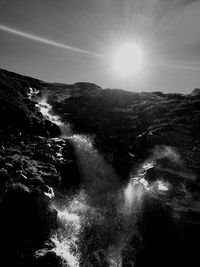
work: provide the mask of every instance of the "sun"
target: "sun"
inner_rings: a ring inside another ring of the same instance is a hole
[[[144,55],[142,47],[135,43],[127,43],[123,45],[114,53],[113,58],[113,65],[116,72],[117,70],[117,73],[124,76],[128,76],[137,74],[141,69],[144,63]]]

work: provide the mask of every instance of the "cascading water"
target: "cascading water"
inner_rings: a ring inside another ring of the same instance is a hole
[[[59,116],[52,114],[51,115],[51,110],[52,108],[49,103],[48,105],[47,99],[46,97],[42,97],[38,102],[37,106],[40,108],[41,113],[53,123],[54,123],[59,126],[62,126],[63,124],[60,120]]]
[[[45,117],[53,123],[59,126],[63,137],[64,137],[68,136],[72,134],[72,131],[69,124],[64,124],[60,119],[60,117],[54,114],[53,114],[51,105],[47,102],[47,97],[45,96],[37,98],[38,105],[37,103],[36,105],[40,110],[40,111],[43,115]]]
[[[55,235],[53,235],[51,239],[56,247],[52,250],[59,256],[63,259],[63,266],[78,267],[79,265],[80,259],[79,242],[79,238],[81,234],[81,224],[84,219],[84,216],[87,210],[86,199],[84,191],[80,191],[80,192],[76,194],[71,198],[66,199],[63,207],[59,206],[61,204],[56,202],[58,201],[54,201],[52,208],[56,209],[58,213],[58,217],[62,225],[62,226]]]
[[[80,266],[80,263],[84,261],[85,266],[93,266],[90,258],[92,257],[101,264],[104,262],[105,266],[116,267],[122,265],[121,252],[121,241],[118,241],[123,237],[117,236],[117,228],[120,221],[118,217],[122,217],[121,210],[118,211],[118,200],[122,201],[123,194],[120,188],[119,180],[112,167],[98,152],[93,146],[91,139],[86,136],[80,135],[73,135],[69,126],[67,125],[69,130],[64,133],[62,137],[68,138],[74,145],[78,161],[78,165],[82,179],[82,190],[73,196],[66,196],[64,203],[58,203],[56,199],[53,202],[52,207],[57,210],[60,221],[62,225],[57,234],[51,238],[55,245],[54,251],[65,260],[63,265],[74,267]],[[61,122],[59,117],[51,113],[51,107],[47,102],[47,98],[44,97],[38,100],[38,107],[43,115],[61,128],[65,125]],[[96,249],[91,249],[89,254],[87,249],[95,240],[98,244]],[[101,244],[104,243],[107,248],[102,251]],[[87,234],[92,230],[94,235],[91,237]],[[83,239],[86,247],[83,253]],[[104,254],[103,259],[100,259],[102,254]]]
[[[96,198],[98,199],[98,204],[103,198],[105,200],[109,195],[112,191],[116,191],[119,187],[119,180],[112,167],[98,152],[93,146],[92,142],[93,141],[86,136],[82,135],[74,135],[69,137],[69,140],[74,144],[76,154],[78,158],[78,163],[82,179],[82,184],[87,192],[93,200]],[[98,195],[101,194],[101,196]],[[97,198],[102,198],[100,199]]]
[[[51,107],[47,102],[47,98],[43,98],[38,100],[38,106],[44,116],[61,127],[63,134],[61,138],[67,138],[74,146],[81,178],[82,189],[73,195],[65,195],[65,200],[61,202],[55,197],[52,203],[52,208],[57,210],[61,226],[57,233],[51,238],[55,246],[54,251],[63,258],[63,266],[77,267],[82,266],[96,266],[121,267],[123,264],[122,252],[126,249],[127,244],[133,234],[137,234],[136,226],[138,214],[141,212],[143,201],[146,194],[164,194],[170,189],[170,184],[160,179],[150,184],[145,179],[146,172],[155,165],[154,161],[145,162],[135,175],[131,175],[130,181],[125,188],[121,186],[117,175],[112,167],[98,152],[93,146],[91,139],[83,135],[73,135],[70,126],[63,124],[58,116],[54,115],[51,111]],[[163,152],[167,157],[176,156],[168,149]],[[160,153],[158,155],[154,157],[160,157]],[[175,160],[178,160],[177,156]]]

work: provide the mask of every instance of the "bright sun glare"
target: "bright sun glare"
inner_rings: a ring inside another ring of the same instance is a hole
[[[144,56],[142,48],[137,44],[135,43],[127,43],[120,47],[114,54],[114,69],[121,75],[127,76],[130,75],[134,75],[138,73],[141,69],[143,65],[144,61]]]

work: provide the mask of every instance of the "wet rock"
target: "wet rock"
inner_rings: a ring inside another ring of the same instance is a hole
[[[46,162],[54,160],[53,159],[53,155],[49,154],[47,151],[43,150],[37,150],[34,155],[34,158],[37,160],[41,160]]]
[[[37,249],[43,244],[44,240],[48,239],[52,230],[56,228],[57,220],[57,213],[49,208],[49,200],[39,191],[31,190],[20,182],[11,186],[3,197],[0,203],[0,209],[1,215],[0,228],[1,240],[4,244],[0,258],[1,266],[9,266],[14,264],[14,262],[19,266],[31,266],[32,262],[32,256]]]
[[[62,178],[61,179],[61,188],[66,189],[73,187],[75,187],[79,186],[80,182],[80,175],[77,166],[74,161],[70,160],[67,161],[62,163],[58,165],[58,169]]]
[[[48,120],[45,120],[44,125],[45,131],[47,132],[47,136],[50,137],[56,137],[61,135],[61,132],[59,127],[55,124],[54,124]]]
[[[5,165],[6,159],[2,156],[0,154],[0,167],[3,167]]]
[[[40,190],[44,193],[48,193],[46,194],[50,193],[50,187],[49,186],[44,184],[45,185],[40,186]]]
[[[26,183],[27,179],[27,176],[21,171],[17,171],[16,173],[15,182]]]
[[[30,149],[25,149],[23,152],[24,157],[25,156],[32,157],[34,156],[34,151],[33,151]]]
[[[173,222],[172,210],[162,201],[148,195],[144,201],[142,214],[138,223],[138,231],[140,231],[141,241],[140,248],[138,251],[136,266],[160,266],[162,261],[162,266],[177,266],[173,264],[173,257],[176,252],[174,248],[173,243],[176,237],[176,229]],[[167,251],[167,258],[165,256]]]
[[[22,161],[20,160],[16,161],[15,160],[14,167],[15,169],[19,170],[23,170],[23,168],[24,166]]]
[[[1,168],[0,171],[0,185],[2,186],[11,179],[10,178],[10,177],[7,170],[3,168]]]
[[[152,182],[156,180],[157,180],[158,176],[154,167],[152,168],[151,168],[146,171],[145,178],[146,180]]]
[[[14,168],[13,164],[10,163],[6,163],[5,165],[6,169],[9,169],[7,170],[12,171]]]
[[[63,266],[63,259],[58,256],[57,256],[55,252],[50,250],[45,249],[41,249],[36,252],[34,256],[34,265],[32,266],[38,267],[42,267],[46,266],[51,267],[58,267]]]
[[[61,178],[59,174],[55,173],[44,173],[41,175],[43,180],[44,180],[47,185],[55,187],[59,187],[61,180]]]
[[[28,184],[36,187],[40,187],[44,185],[45,183],[42,178],[38,175],[35,175],[35,176],[31,178],[28,180]]]

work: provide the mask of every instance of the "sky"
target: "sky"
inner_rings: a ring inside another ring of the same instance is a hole
[[[95,83],[104,88],[120,88],[133,91],[156,91],[190,93],[195,88],[200,88],[200,0],[33,0],[0,0],[0,67],[12,71],[50,82],[60,82],[69,84],[82,81]],[[113,66],[113,57],[120,47],[129,42],[137,43],[142,49],[145,60],[141,69],[136,75],[123,76],[116,72]]]

